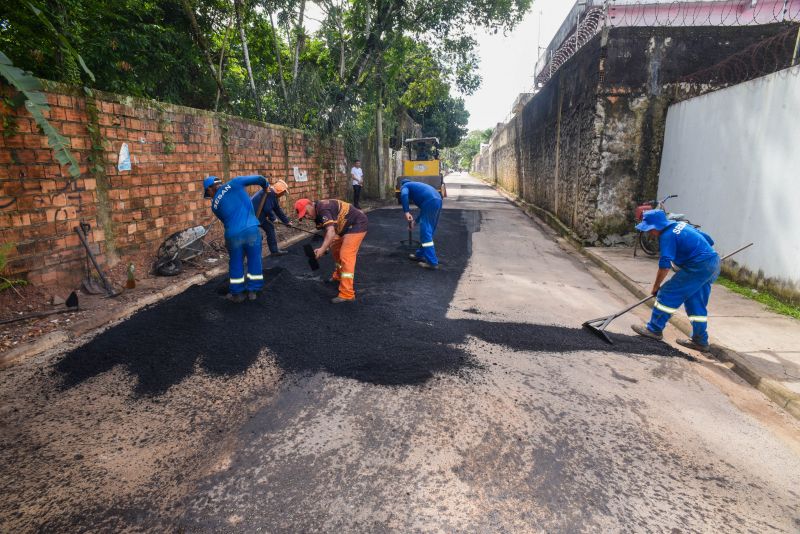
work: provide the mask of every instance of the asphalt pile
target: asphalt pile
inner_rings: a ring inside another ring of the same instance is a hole
[[[470,335],[517,350],[551,352],[598,350],[623,353],[683,356],[669,346],[630,336],[614,336],[616,345],[609,346],[583,330],[556,326],[447,319],[446,311],[471,254],[471,234],[479,229],[480,215],[476,211],[446,210],[441,215],[436,242],[442,265],[438,271],[424,271],[406,258],[410,251],[399,242],[408,236],[400,211],[385,209],[369,213],[369,231],[359,253],[355,282],[358,302],[331,306],[329,299],[337,294],[337,286],[321,282],[333,269],[330,254],[321,260],[322,270],[311,273],[300,242],[284,257],[266,260],[265,289],[257,301],[234,304],[219,297],[226,290],[226,279],[215,280],[143,310],[66,355],[54,368],[66,389],[121,364],[137,379],[137,395],[159,395],[192,374],[198,364],[211,375],[231,375],[244,372],[266,349],[284,371],[303,374],[321,372],[381,385],[410,385],[423,383],[439,373],[462,373],[479,365],[462,347]]]

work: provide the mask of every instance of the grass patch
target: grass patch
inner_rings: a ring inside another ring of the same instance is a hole
[[[741,285],[725,277],[721,276],[717,279],[717,283],[738,294],[765,305],[769,309],[774,312],[800,320],[800,306],[785,303],[769,293]]]

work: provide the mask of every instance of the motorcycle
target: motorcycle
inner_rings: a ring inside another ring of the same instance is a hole
[[[659,201],[657,200],[651,200],[636,207],[636,218],[637,224],[641,222],[646,211],[657,209],[664,211],[667,215],[668,220],[678,222],[684,222],[696,228],[700,228],[700,225],[694,224],[687,218],[685,214],[671,213],[666,210],[665,204],[668,200],[679,197],[677,195],[670,195]],[[634,257],[636,257],[637,246],[641,248],[648,256],[656,256],[659,252],[659,241],[657,237],[653,237],[647,232],[640,232],[635,242],[634,251]]]

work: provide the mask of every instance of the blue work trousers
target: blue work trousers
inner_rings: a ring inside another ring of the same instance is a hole
[[[436,255],[433,237],[437,228],[439,216],[442,206],[442,198],[432,198],[427,201],[421,206],[418,220],[420,232],[420,239],[421,245],[415,254],[420,259],[432,265],[438,265],[438,259]]]
[[[229,289],[230,294],[239,294],[245,291],[258,291],[263,288],[264,282],[262,267],[261,245],[262,241],[258,226],[252,226],[235,235],[226,238],[226,245],[229,255],[229,274],[230,278]],[[245,257],[247,261],[247,272],[245,275]]]
[[[704,345],[708,344],[707,323],[707,307],[711,291],[711,286],[720,274],[720,258],[716,256],[700,264],[684,267],[662,286],[658,293],[650,321],[646,327],[653,332],[661,332],[669,320],[679,307],[683,304],[693,328],[693,341]]]
[[[273,222],[262,222],[261,227],[264,231],[266,236],[268,249],[273,253],[279,252],[278,245],[276,235],[276,231]]]

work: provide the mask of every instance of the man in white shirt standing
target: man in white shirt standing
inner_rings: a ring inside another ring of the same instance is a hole
[[[353,206],[360,209],[360,202],[359,204],[360,195],[363,183],[363,172],[360,160],[355,160],[351,171],[353,191]]]

